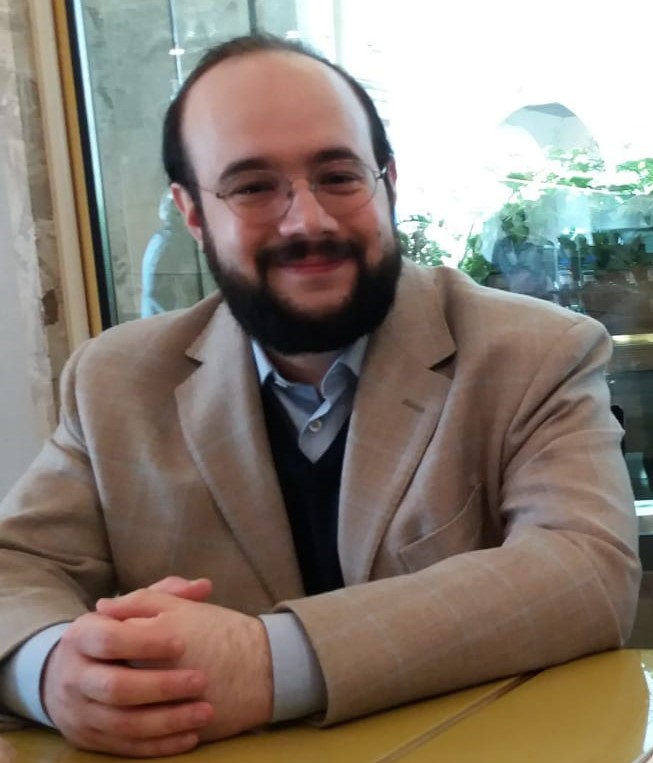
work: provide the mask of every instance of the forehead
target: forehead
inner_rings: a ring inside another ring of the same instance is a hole
[[[363,108],[349,85],[339,74],[323,64],[300,54],[274,51],[249,54],[226,60],[204,74],[189,91],[182,118],[182,132],[185,145],[200,184],[218,176],[229,163],[255,158],[287,168],[306,166],[318,152],[333,148],[347,148],[369,164],[374,165],[369,122]]]

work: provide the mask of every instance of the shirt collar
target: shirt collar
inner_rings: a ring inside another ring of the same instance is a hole
[[[369,335],[364,335],[344,349],[336,358],[325,375],[325,379],[337,365],[343,365],[350,369],[356,378],[360,377],[363,360],[369,339]],[[290,382],[281,375],[270,361],[265,352],[258,342],[252,338],[251,344],[259,380],[262,387],[271,377],[275,383],[285,387],[291,386],[293,382]]]

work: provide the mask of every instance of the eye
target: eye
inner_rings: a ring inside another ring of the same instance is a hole
[[[227,197],[231,197],[240,200],[252,200],[275,194],[278,190],[280,186],[279,179],[273,175],[252,175],[245,177],[235,177],[222,194]]]
[[[366,185],[366,177],[364,172],[357,168],[349,165],[345,167],[332,167],[321,170],[316,177],[316,182],[319,187],[326,192],[339,194],[354,193],[360,190]]]

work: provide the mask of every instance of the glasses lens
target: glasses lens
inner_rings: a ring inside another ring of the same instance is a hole
[[[284,178],[275,172],[267,171],[248,171],[233,175],[218,194],[226,201],[234,213],[247,220],[258,221],[270,220],[283,215],[288,203],[288,185]]]
[[[372,197],[376,188],[377,178],[373,171],[365,165],[359,162],[347,160],[330,163],[320,167],[313,178],[314,192],[319,202],[327,212],[335,214],[346,214],[354,211],[365,205]]]
[[[293,194],[291,182],[281,174],[265,170],[255,170],[238,173],[230,178],[218,194],[229,206],[236,215],[249,222],[262,223],[282,218],[291,206]],[[310,186],[318,202],[328,214],[336,216],[349,214],[366,205],[374,195],[379,175],[364,164],[353,160],[342,160],[321,165],[310,178]]]

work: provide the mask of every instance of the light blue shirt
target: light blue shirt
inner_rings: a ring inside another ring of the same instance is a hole
[[[298,436],[298,445],[303,454],[314,463],[321,457],[335,439],[342,426],[351,414],[356,387],[368,341],[368,337],[362,337],[342,352],[334,361],[324,376],[319,389],[309,384],[288,381],[274,368],[258,343],[252,342],[254,357],[261,386],[270,383],[277,398],[282,404],[294,426]]]
[[[343,351],[332,363],[318,389],[312,385],[287,381],[273,366],[258,343],[251,341],[260,385],[271,384],[275,394],[284,407],[297,432],[299,449],[313,462],[317,461],[328,448],[351,413],[356,387],[368,341],[367,335],[359,339]],[[326,705],[326,693],[322,672],[313,649],[298,619],[291,613],[275,613],[259,617],[266,629],[271,651],[274,690],[273,721],[290,720],[323,710]],[[48,656],[61,637],[68,624],[63,623],[46,628],[29,639],[0,666],[0,701],[18,715],[52,726],[41,701],[40,688],[42,673]]]

